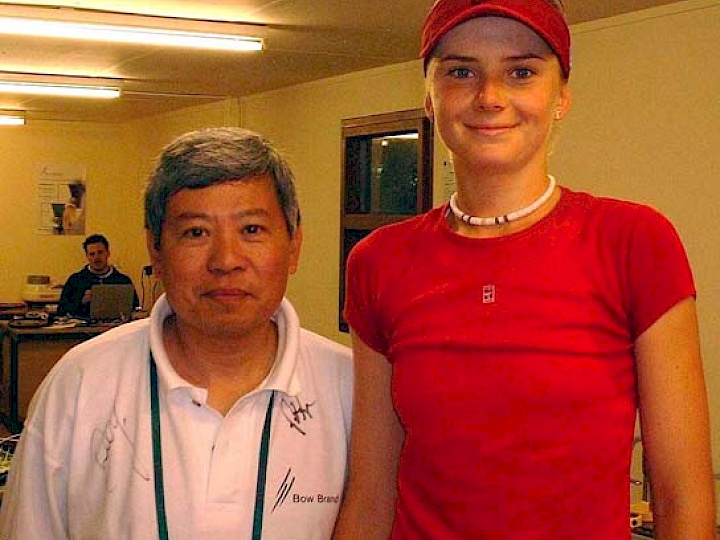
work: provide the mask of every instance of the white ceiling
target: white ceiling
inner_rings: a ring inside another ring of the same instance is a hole
[[[345,73],[410,60],[417,57],[422,19],[434,0],[83,0],[52,2],[37,0],[13,4],[59,6],[119,12],[263,24],[268,26],[265,51],[258,53],[201,52],[137,45],[118,45],[46,38],[0,36],[0,72],[73,75],[120,79],[124,97],[113,101],[61,98],[42,98],[0,95],[0,110],[27,110],[29,119],[117,122],[235,96],[242,96]],[[570,23],[578,23],[669,3],[675,0],[565,0]]]

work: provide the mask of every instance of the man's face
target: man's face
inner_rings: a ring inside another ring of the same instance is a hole
[[[189,330],[208,337],[236,338],[249,335],[269,324],[285,292],[288,278],[297,268],[301,242],[300,229],[290,238],[272,180],[267,174],[194,189],[183,189],[170,198],[161,234],[159,250],[155,248],[152,235],[148,233],[148,247],[156,275],[161,279],[169,301],[177,317],[178,328]]]
[[[86,246],[86,256],[92,271],[99,273],[103,272],[108,268],[109,250],[101,243],[91,243]]]

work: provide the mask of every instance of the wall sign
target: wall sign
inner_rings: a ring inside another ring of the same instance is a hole
[[[39,233],[44,234],[71,235],[85,235],[86,197],[86,166],[76,164],[46,164],[39,167],[38,179]]]

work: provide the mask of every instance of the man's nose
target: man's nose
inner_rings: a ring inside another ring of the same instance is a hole
[[[230,272],[237,269],[241,269],[245,267],[247,263],[247,258],[246,247],[235,230],[227,232],[216,232],[213,237],[211,243],[211,251],[209,259],[209,270],[217,272]]]

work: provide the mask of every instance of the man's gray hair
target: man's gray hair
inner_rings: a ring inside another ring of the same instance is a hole
[[[273,181],[279,203],[283,211],[288,232],[292,237],[300,223],[300,213],[294,183],[294,175],[288,163],[271,142],[260,135],[246,129],[229,127],[204,129],[187,133],[174,140],[162,151],[145,191],[145,228],[152,233],[155,247],[159,249],[162,227],[166,218],[168,202],[173,195],[183,189],[195,189],[267,173]]]

